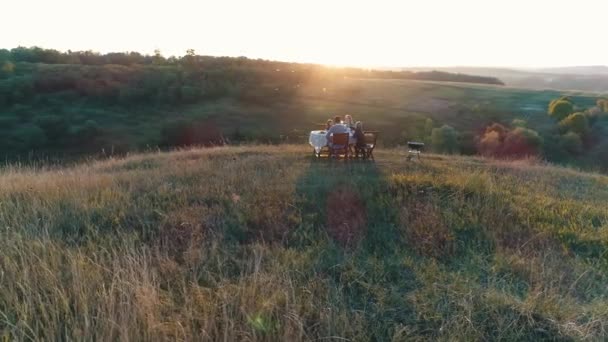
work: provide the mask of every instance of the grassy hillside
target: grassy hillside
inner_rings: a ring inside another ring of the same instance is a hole
[[[278,147],[229,147],[137,155],[124,159],[112,159],[62,168],[3,167],[0,176],[0,334],[7,339],[140,340],[182,339],[239,340],[455,340],[600,340],[608,338],[608,208],[608,177],[523,161],[510,163],[473,158],[426,155],[421,163],[406,162],[401,150],[379,149],[375,163],[312,161],[308,147],[287,145]]]

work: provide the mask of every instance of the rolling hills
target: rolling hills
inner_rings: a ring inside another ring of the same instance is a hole
[[[500,78],[507,86],[531,89],[544,90],[551,89],[561,91],[580,91],[592,93],[604,93],[608,92],[608,66],[580,66],[566,67],[526,69],[488,67],[473,67],[450,67],[428,68],[403,68],[398,70],[428,71],[431,70],[436,70],[453,73],[465,73]]]
[[[582,111],[593,106],[599,95],[554,91],[538,91],[498,86],[502,82],[494,77],[466,75],[459,69],[457,73],[372,70],[350,68],[332,68],[319,65],[225,57],[198,56],[193,52],[182,57],[145,56],[137,53],[60,52],[55,50],[19,47],[11,50],[0,50],[0,159],[29,160],[41,158],[74,159],[95,154],[105,155],[210,142],[222,137],[231,142],[304,142],[309,131],[333,116],[349,114],[364,122],[367,128],[382,131],[382,144],[396,146],[408,140],[423,140],[429,137],[428,129],[449,125],[460,131],[460,153],[475,154],[475,138],[488,125],[496,122],[509,125],[514,119],[523,120],[542,135],[552,135],[553,122],[545,115],[549,101],[568,94]],[[202,127],[213,139],[199,133],[197,139],[186,137],[193,127]],[[470,69],[484,75],[497,70]]]
[[[377,149],[375,162],[333,162],[313,160],[305,145],[283,145],[209,148],[142,154],[65,166],[3,166],[0,178],[0,336],[9,340],[320,340],[600,340],[608,338],[608,207],[608,177],[526,160],[510,162],[470,157],[424,155],[422,162],[406,162],[401,149]]]

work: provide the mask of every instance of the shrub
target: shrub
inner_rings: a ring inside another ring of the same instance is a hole
[[[538,154],[542,143],[542,139],[537,132],[526,128],[520,127],[510,130],[499,124],[492,124],[486,129],[484,134],[479,138],[478,147],[479,153],[486,156],[499,157],[524,157]]]
[[[15,66],[13,63],[9,62],[4,62],[3,64],[2,62],[2,67],[0,69],[0,75],[8,75],[14,72]]]
[[[536,131],[520,127],[517,127],[506,136],[504,143],[503,156],[521,157],[537,155],[542,144],[542,139]]]
[[[441,128],[433,128],[431,136],[432,145],[435,150],[439,152],[448,153],[453,153],[457,152],[458,142],[458,132],[452,127],[444,124]]]
[[[586,136],[589,132],[590,127],[587,119],[584,113],[579,112],[570,115],[563,120],[559,124],[560,128],[565,131],[570,131],[576,133],[582,137]]]
[[[44,130],[46,136],[50,141],[55,142],[64,139],[68,134],[69,128],[69,124],[64,116],[52,115],[47,115],[36,118],[36,122],[38,126]]]
[[[598,100],[597,101],[597,105],[600,110],[605,113],[608,113],[608,99],[600,99]]]
[[[512,121],[512,125],[515,127],[527,127],[527,121],[522,119],[515,119]]]
[[[577,154],[582,152],[582,140],[578,134],[573,132],[568,132],[560,137],[560,147],[572,154]]]
[[[13,139],[18,142],[18,146],[19,146],[21,150],[29,150],[36,149],[44,147],[47,142],[47,138],[45,133],[43,129],[36,125],[32,124],[28,124],[21,127],[13,132]]]
[[[563,97],[561,98],[550,102],[548,111],[549,115],[557,121],[561,121],[574,112],[574,105],[571,100],[567,97]]]
[[[175,146],[181,147],[182,146],[202,145],[204,146],[223,145],[225,141],[222,133],[218,127],[214,123],[210,121],[195,123],[187,121],[177,121],[164,126],[161,132],[161,145],[166,147]]]

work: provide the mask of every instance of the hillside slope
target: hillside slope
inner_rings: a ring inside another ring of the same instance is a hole
[[[0,335],[12,339],[134,340],[193,339],[228,340],[313,340],[317,339],[394,340],[416,339],[435,340],[556,340],[608,338],[608,207],[608,177],[526,162],[502,162],[473,158],[426,155],[422,162],[405,162],[402,150],[377,150],[376,162],[333,162],[313,160],[305,146],[259,147],[254,146],[205,149],[138,155],[57,169],[3,168],[0,180]]]

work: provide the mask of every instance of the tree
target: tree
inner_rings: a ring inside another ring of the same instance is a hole
[[[478,140],[478,149],[479,153],[486,156],[499,157],[522,157],[539,154],[538,153],[542,144],[542,139],[536,131],[522,127],[517,127],[511,130],[502,125],[496,123],[487,127],[483,135]]]
[[[536,131],[526,128],[518,127],[508,133],[504,141],[502,152],[502,155],[508,157],[523,157],[536,155],[539,153],[542,143],[542,139]]]
[[[570,131],[575,133],[582,137],[586,136],[589,132],[590,128],[587,118],[583,113],[579,112],[570,115],[561,121],[559,124],[562,129],[567,132]]]
[[[18,148],[22,151],[25,151],[39,148],[43,148],[47,142],[47,138],[44,131],[36,125],[29,124],[21,127],[13,131],[13,138],[17,143]]]
[[[495,131],[486,131],[484,135],[479,139],[478,146],[478,150],[481,155],[488,156],[496,156],[500,155],[500,152],[504,138],[500,136],[499,132]]]
[[[431,136],[431,140],[433,148],[438,152],[447,153],[455,153],[458,149],[458,132],[452,127],[448,125],[444,125],[439,128],[433,128]]]
[[[1,73],[7,75],[13,73],[15,66],[13,63],[7,61],[3,63],[1,68],[0,69]]]
[[[582,152],[582,141],[579,135],[573,132],[568,132],[560,137],[559,143],[562,148],[568,152],[572,154],[577,154]]]
[[[527,121],[522,119],[515,119],[512,121],[512,125],[515,127],[527,127]]]
[[[600,99],[598,100],[597,101],[597,105],[600,110],[605,113],[608,113],[608,99]]]
[[[572,101],[571,101],[569,97],[562,97],[562,98],[551,101],[549,105],[548,114],[558,122],[566,118],[566,117],[574,112],[574,105]]]
[[[433,128],[434,124],[433,120],[431,118],[427,118],[425,121],[425,127],[424,125],[425,132],[423,133],[427,136],[430,136],[432,133]]]
[[[153,63],[157,65],[160,65],[164,63],[164,59],[161,53],[160,49],[155,49],[154,52]]]

